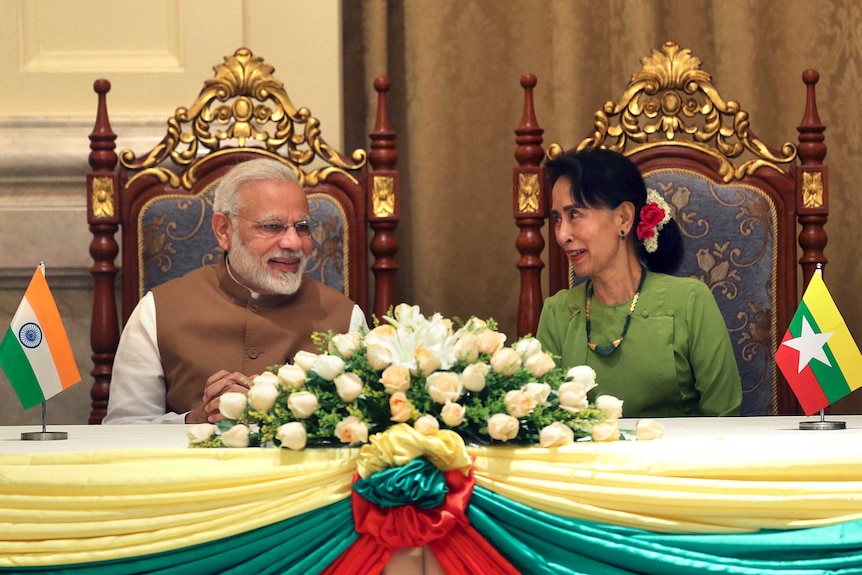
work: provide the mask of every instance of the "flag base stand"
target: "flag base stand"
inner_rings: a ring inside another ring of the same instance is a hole
[[[68,439],[68,432],[53,432],[41,431],[39,432],[21,432],[21,440],[64,440]]]
[[[799,430],[841,430],[846,429],[846,423],[843,421],[826,421],[824,411],[822,408],[820,411],[820,421],[804,421],[799,423]]]

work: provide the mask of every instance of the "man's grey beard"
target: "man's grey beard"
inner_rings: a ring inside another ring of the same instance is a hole
[[[245,287],[261,293],[291,295],[297,292],[301,285],[303,275],[309,258],[304,252],[278,249],[274,250],[261,259],[249,252],[235,232],[232,239],[233,248],[230,252],[229,257],[230,268],[237,280],[244,283]],[[300,258],[299,266],[297,272],[276,272],[269,268],[266,262],[273,257],[281,257]]]

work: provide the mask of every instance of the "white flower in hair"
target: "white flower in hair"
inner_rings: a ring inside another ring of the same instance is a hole
[[[661,194],[654,189],[650,188],[647,191],[647,203],[641,208],[639,216],[640,220],[637,226],[636,234],[638,239],[642,241],[648,254],[656,251],[658,247],[658,234],[671,218],[671,208]]]

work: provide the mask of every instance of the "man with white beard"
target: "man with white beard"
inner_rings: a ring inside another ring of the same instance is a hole
[[[218,410],[219,396],[228,391],[247,392],[250,379],[272,365],[284,363],[301,350],[316,351],[310,335],[330,330],[341,334],[367,324],[360,308],[343,294],[303,275],[313,245],[311,235],[316,223],[310,219],[307,197],[291,168],[275,160],[259,159],[239,163],[222,179],[215,192],[212,228],[224,255],[217,264],[203,267],[155,288],[141,299],[123,330],[115,358],[107,414],[102,423],[213,423],[223,418]]]

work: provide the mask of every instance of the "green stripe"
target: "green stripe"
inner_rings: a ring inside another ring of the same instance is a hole
[[[826,365],[818,360],[813,360],[808,363],[827,399],[832,403],[849,394],[851,390],[838,362],[827,343],[823,348],[826,355],[831,365]],[[816,320],[804,301],[799,304],[799,310],[796,315],[799,319],[796,323],[797,337],[801,330],[802,315],[804,314],[812,328],[817,334],[822,332],[817,324]]]
[[[10,325],[0,345],[0,367],[5,373],[25,410],[46,400],[28,359]]]

